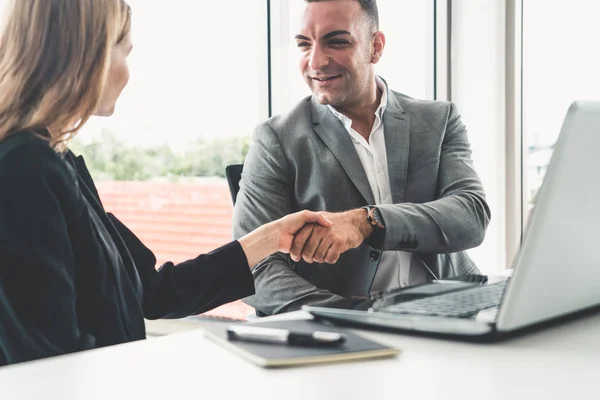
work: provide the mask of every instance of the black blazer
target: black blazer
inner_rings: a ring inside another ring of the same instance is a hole
[[[114,216],[105,212],[93,182],[81,157],[75,157],[72,153],[58,154],[42,140],[30,133],[19,133],[0,142],[0,365],[13,363],[137,340],[145,338],[144,318],[178,318],[201,312],[254,293],[254,285],[245,254],[237,241],[178,265],[168,262],[156,271],[154,254],[124,225]]]

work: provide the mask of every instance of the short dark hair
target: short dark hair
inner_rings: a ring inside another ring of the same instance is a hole
[[[368,19],[373,30],[375,31],[379,30],[379,16],[377,4],[377,0],[355,0],[360,4],[361,8],[366,15]],[[304,0],[308,3],[327,1],[333,1],[331,0]]]

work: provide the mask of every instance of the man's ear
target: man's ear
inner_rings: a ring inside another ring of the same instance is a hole
[[[378,63],[383,53],[386,41],[385,35],[380,31],[376,31],[372,36],[372,46],[373,50],[371,58],[371,63],[375,64]]]

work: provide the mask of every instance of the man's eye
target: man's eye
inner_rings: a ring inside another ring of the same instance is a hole
[[[343,46],[348,44],[348,42],[347,41],[339,40],[332,40],[334,41],[330,41],[329,44],[335,46]]]
[[[300,48],[302,47],[306,47],[309,46],[309,43],[305,42],[300,42],[296,45]]]

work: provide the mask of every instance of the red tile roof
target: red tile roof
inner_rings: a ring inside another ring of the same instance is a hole
[[[231,241],[231,222],[233,209],[227,183],[224,179],[207,179],[195,183],[147,182],[130,182],[114,181],[97,183],[98,192],[106,210],[113,213],[133,231],[157,256],[157,267],[168,261],[178,263],[208,252]],[[252,308],[239,301],[215,309],[206,314],[238,318],[242,318],[253,312]]]

